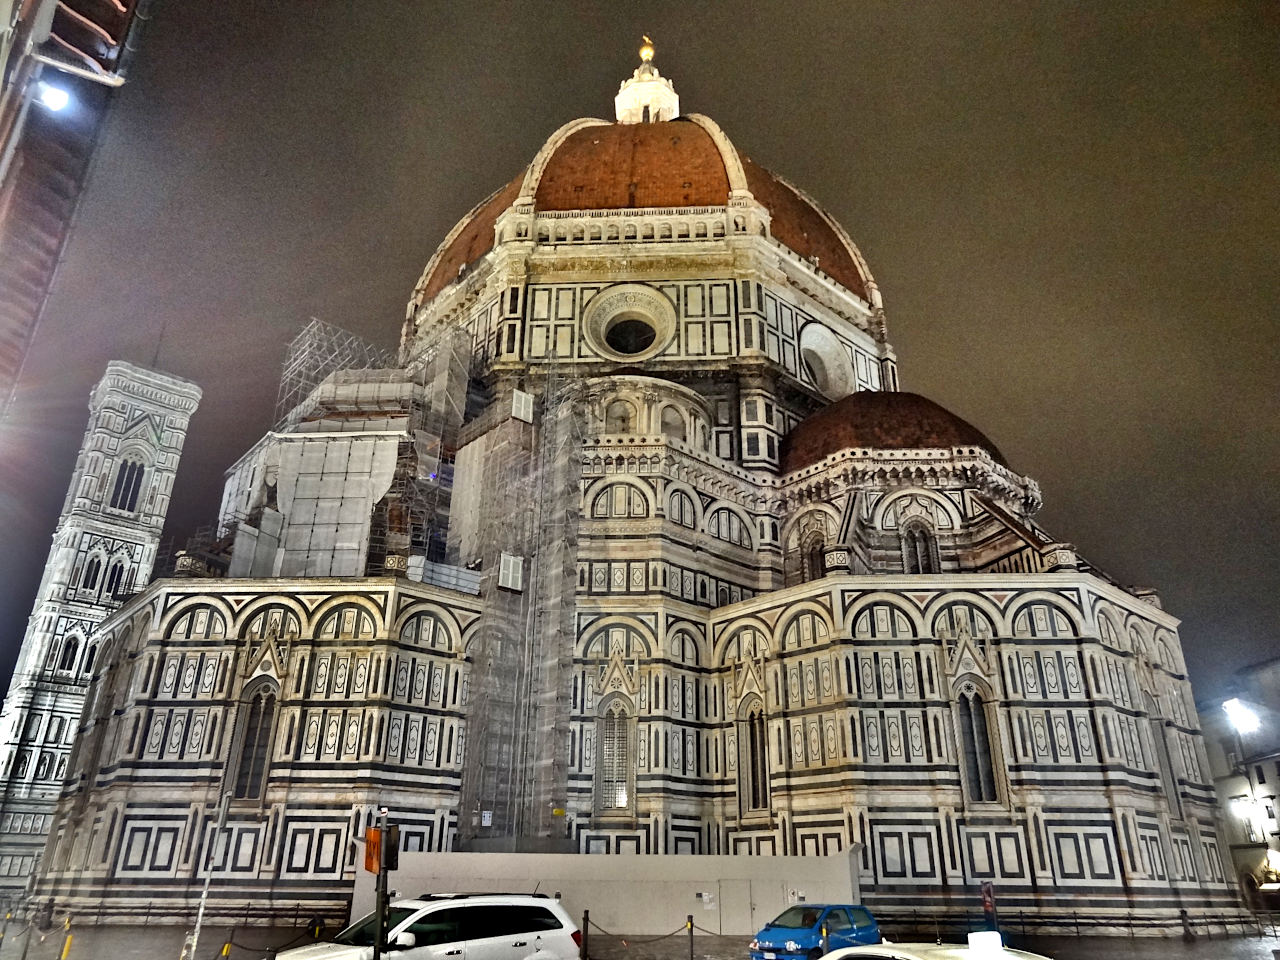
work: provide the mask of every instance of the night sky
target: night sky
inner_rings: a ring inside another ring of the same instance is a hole
[[[1041,524],[1121,582],[1158,587],[1166,609],[1183,620],[1182,637],[1198,697],[1219,696],[1234,669],[1280,653],[1280,366],[1275,328],[1280,306],[1280,4],[1256,3],[650,3],[166,2],[155,3],[127,84],[119,93],[11,418],[1,435],[0,673],[11,670],[85,423],[88,392],[113,357],[151,365],[163,329],[158,366],[201,384],[205,398],[189,434],[167,532],[180,535],[215,519],[223,471],[270,425],[285,346],[311,315],[392,347],[412,288],[435,247],[469,207],[514,176],[559,125],[580,115],[610,118],[618,83],[632,72],[641,33],[654,36],[659,70],[674,80],[684,111],[710,114],[744,153],[808,191],[850,230],[882,290],[903,388],[928,395],[978,426],[1045,492]]]

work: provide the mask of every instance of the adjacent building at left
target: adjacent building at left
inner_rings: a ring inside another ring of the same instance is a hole
[[[89,174],[90,163],[116,90],[121,84],[138,29],[145,19],[137,16],[138,0],[0,0],[0,415],[8,409]]]
[[[98,624],[150,578],[188,425],[201,397],[200,388],[184,379],[114,360],[90,396],[90,417],[0,719],[0,766],[4,787],[0,797],[0,897],[22,892],[44,846],[50,817],[61,787],[97,650],[91,637]]]

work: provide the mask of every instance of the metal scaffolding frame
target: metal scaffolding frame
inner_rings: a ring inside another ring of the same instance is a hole
[[[287,421],[292,411],[305,400],[314,388],[336,370],[394,367],[394,358],[391,353],[345,330],[312,317],[288,346],[280,380],[274,420],[277,426]]]

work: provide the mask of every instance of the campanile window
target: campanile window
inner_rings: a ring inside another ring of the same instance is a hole
[[[142,482],[144,477],[145,467],[141,462],[129,459],[120,462],[109,504],[111,508],[129,512],[135,512]]]

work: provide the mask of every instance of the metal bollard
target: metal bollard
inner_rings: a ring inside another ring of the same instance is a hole
[[[580,960],[588,960],[589,956],[589,948],[588,944],[589,936],[589,910],[584,908],[581,929]]]
[[[693,960],[694,954],[694,934],[693,915],[689,914],[687,917],[687,926],[689,933],[689,960]]]

